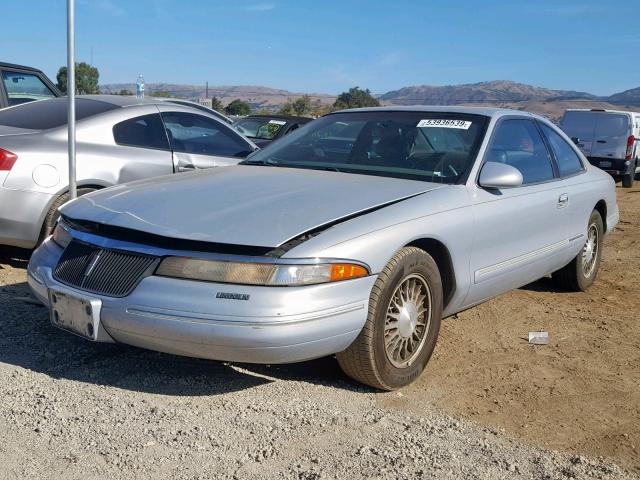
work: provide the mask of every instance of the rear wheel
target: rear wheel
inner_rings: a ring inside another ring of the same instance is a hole
[[[634,163],[630,168],[630,173],[627,174],[622,176],[622,186],[625,188],[630,188],[633,186],[636,175],[635,171],[636,169],[636,163]]]
[[[344,351],[337,354],[339,365],[348,376],[367,385],[384,390],[393,390],[411,383],[422,373],[435,347],[442,315],[442,283],[438,268],[432,257],[422,250],[414,247],[405,247],[397,252],[378,277],[371,292],[367,321],[357,339]]]
[[[58,208],[70,200],[70,196],[68,192],[66,192],[56,199],[50,208],[45,218],[37,245],[38,245],[51,234],[59,217]],[[93,188],[77,188],[77,197],[81,196],[96,190]]]
[[[554,281],[562,288],[573,291],[584,291],[593,284],[597,275],[599,269],[602,253],[602,243],[604,232],[602,217],[598,211],[594,210],[590,217],[588,225],[586,242],[579,254],[565,267],[553,273],[552,277]]]

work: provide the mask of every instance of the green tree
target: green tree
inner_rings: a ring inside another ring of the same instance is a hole
[[[218,112],[222,112],[224,109],[222,102],[215,96],[211,98],[212,104],[212,109],[218,111]]]
[[[151,96],[155,97],[164,98],[171,98],[172,96],[172,94],[168,91],[159,90],[151,93]]]
[[[99,93],[98,83],[99,81],[99,73],[98,69],[84,62],[76,63],[75,69],[76,93],[81,94],[94,94]],[[62,66],[59,70],[56,77],[57,79],[57,86],[63,93],[67,94],[67,66]]]
[[[249,103],[240,99],[236,99],[229,103],[225,108],[225,112],[229,115],[233,115],[240,116],[249,115],[251,111],[251,107]]]
[[[337,109],[357,108],[379,106],[380,102],[371,93],[369,89],[362,90],[357,85],[356,87],[350,88],[349,91],[341,93],[337,98],[333,106]]]
[[[292,101],[287,101],[280,110],[280,114],[285,115],[294,115],[301,116],[310,114],[313,109],[312,101],[309,95],[304,95]]]
[[[125,96],[132,96],[133,94],[133,92],[127,89],[121,89],[118,94],[118,95]]]

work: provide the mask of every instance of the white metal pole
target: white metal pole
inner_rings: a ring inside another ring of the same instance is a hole
[[[68,106],[68,137],[69,183],[69,194],[71,199],[75,199],[77,195],[76,182],[76,141],[75,118],[75,49],[74,26],[74,0],[67,0],[67,84]]]

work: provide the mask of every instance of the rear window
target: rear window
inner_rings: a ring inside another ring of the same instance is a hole
[[[45,130],[60,127],[67,124],[68,106],[68,99],[65,97],[28,103],[0,111],[0,125],[26,129],[41,130]],[[112,104],[95,100],[78,98],[76,101],[76,120],[78,121],[91,116],[119,108],[119,107]]]
[[[566,112],[561,122],[561,126],[563,130],[570,137],[588,141],[605,137],[626,136],[630,127],[630,119],[627,115],[602,112],[578,111],[571,112]]]
[[[570,111],[565,113],[561,121],[561,127],[566,134],[570,137],[585,140],[592,140],[594,136],[596,123],[596,115],[592,112],[572,112]]]
[[[617,114],[599,114],[596,127],[596,137],[609,137],[624,136],[626,137],[629,131],[630,124],[630,120],[627,115]]]

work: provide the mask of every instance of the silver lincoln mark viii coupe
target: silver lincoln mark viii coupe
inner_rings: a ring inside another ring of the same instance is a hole
[[[271,363],[295,362],[335,354],[346,375],[377,388],[389,390],[405,386],[420,375],[433,352],[442,318],[550,274],[563,289],[584,290],[594,282],[602,255],[603,237],[614,228],[619,218],[613,179],[590,164],[559,129],[543,118],[517,111],[459,107],[394,107],[341,111],[316,120],[253,155],[239,165],[138,181],[91,193],[61,207],[61,218],[53,233],[33,255],[27,272],[34,295],[49,306],[52,323],[96,342],[118,342],[181,355],[240,362]]]

